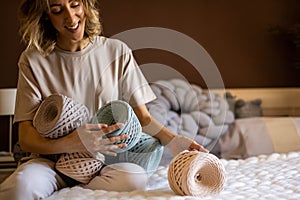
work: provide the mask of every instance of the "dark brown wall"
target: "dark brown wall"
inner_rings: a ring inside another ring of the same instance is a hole
[[[0,51],[0,88],[11,88],[16,87],[17,83],[17,62],[19,55],[21,51],[21,47],[19,41],[17,19],[16,11],[17,13],[17,7],[19,0],[9,1],[2,5],[2,8],[0,14],[0,24],[1,28],[0,35],[0,42],[1,46]],[[9,135],[8,137],[9,129],[9,117],[5,116],[0,116],[0,151],[8,151],[9,147]],[[15,143],[17,139],[17,128],[15,124],[13,127],[13,143]]]
[[[17,62],[19,55],[21,51],[20,41],[18,33],[17,12],[17,8],[19,0],[15,0],[13,1],[9,1],[2,5],[2,10],[0,13],[0,24],[1,28],[0,35],[0,42],[1,46],[0,51],[0,88],[7,88],[16,87],[17,81]]]
[[[279,37],[272,35],[268,30],[270,25],[279,25],[287,27],[300,21],[300,2],[296,0],[258,0],[248,1],[232,0],[228,1],[214,0],[154,0],[150,1],[130,0],[101,0],[100,3],[105,35],[110,36],[128,30],[140,27],[161,27],[171,29],[187,35],[202,45],[212,58],[221,74],[226,87],[291,87],[300,86],[300,70],[293,67],[291,47]],[[22,49],[19,40],[16,13],[19,0],[7,2],[0,13],[1,21],[1,41],[0,58],[1,62],[0,73],[0,88],[15,87],[17,82],[17,60]],[[195,75],[193,66],[184,59],[169,52],[153,49],[149,50],[143,49],[135,52],[137,60],[140,64],[152,62],[161,63],[176,69],[192,82],[204,84],[199,74]]]
[[[129,29],[148,26],[169,28],[180,32],[187,35],[195,40],[205,48],[216,64],[221,74],[226,87],[279,87],[300,86],[300,69],[295,69],[292,62],[290,46],[280,38],[270,34],[269,29],[270,25],[276,25],[287,26],[300,21],[300,1],[294,0],[257,0],[249,1],[233,0],[227,1],[223,0],[154,0],[150,1],[130,0],[123,1],[119,0],[100,0],[105,34],[110,36]],[[161,51],[147,50],[139,51],[135,55],[140,64],[152,62],[162,63],[177,69],[192,82],[203,84],[202,80],[192,72],[187,71],[193,71],[193,66],[189,66],[187,62],[175,55]]]

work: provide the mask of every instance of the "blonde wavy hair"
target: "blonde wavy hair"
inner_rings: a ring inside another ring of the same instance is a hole
[[[51,22],[48,18],[47,12],[50,8],[49,4],[49,0],[22,0],[20,5],[19,12],[19,20],[20,26],[19,30],[23,41],[27,46],[27,48],[37,48],[38,51],[45,56],[49,55],[53,50],[56,44],[57,38],[56,31]],[[102,28],[99,11],[96,4],[98,0],[82,0],[86,17],[85,32],[85,37],[88,37],[92,42],[94,37],[94,36],[102,34],[103,31]]]

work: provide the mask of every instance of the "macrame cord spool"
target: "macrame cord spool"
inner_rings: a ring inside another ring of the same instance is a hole
[[[126,148],[118,149],[114,150],[119,154],[116,157],[106,156],[106,164],[111,164],[121,162],[129,162],[137,164],[143,167],[147,172],[149,176],[156,170],[158,166],[163,153],[163,148],[159,141],[153,137],[149,135],[142,132],[142,128],[139,121],[130,105],[123,101],[119,100],[115,100],[105,105],[99,109],[96,115],[97,123],[104,123],[110,125],[114,124],[118,122],[125,124],[123,127],[107,135],[107,137],[117,136],[123,134],[127,134],[130,136],[128,139],[117,142],[116,144],[123,143],[127,144]]]
[[[129,104],[123,101],[119,100],[114,100],[101,107],[96,113],[97,123],[103,123],[108,125],[112,125],[118,123],[122,123],[125,125],[124,126],[117,130],[113,132],[106,135],[108,137],[118,136],[122,134],[128,134],[130,138],[123,140],[121,140],[113,144],[127,143],[127,147],[113,150],[118,153],[123,152],[124,152],[130,149],[138,142],[140,137],[141,137],[142,128],[137,117],[136,116],[133,110]]]
[[[176,194],[181,195],[195,196],[199,197],[203,197],[211,195],[215,195],[223,190],[226,178],[226,174],[224,166],[218,158],[212,154],[195,151],[184,151],[174,157],[170,164],[168,171],[168,181],[171,188]]]

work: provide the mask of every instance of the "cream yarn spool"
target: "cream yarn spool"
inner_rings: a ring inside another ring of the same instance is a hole
[[[181,195],[195,196],[202,197],[210,195],[214,195],[222,191],[225,183],[226,175],[225,169],[223,165],[219,159],[215,156],[213,154],[196,151],[183,151],[173,158],[170,164],[168,171],[168,181],[171,188],[176,194]]]
[[[94,158],[93,159],[91,154],[87,153],[70,153],[62,154],[57,162],[55,166],[57,170],[66,175],[82,183],[86,184],[93,178],[98,175],[98,174],[100,170],[103,166],[103,162]]]
[[[59,94],[52,94],[44,99],[40,105],[34,117],[33,121],[33,125],[42,136],[49,138],[58,138],[64,136],[68,134],[88,121],[89,113],[87,107],[66,96]]]

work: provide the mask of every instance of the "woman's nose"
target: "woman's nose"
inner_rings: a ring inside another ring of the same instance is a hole
[[[68,24],[69,22],[71,26],[74,21],[75,23],[75,15],[74,11],[70,8],[66,8],[65,11],[65,20]]]

